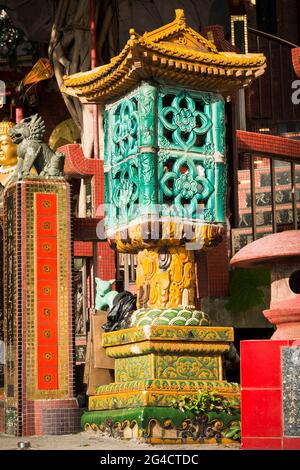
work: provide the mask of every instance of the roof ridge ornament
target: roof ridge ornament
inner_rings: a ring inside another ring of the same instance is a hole
[[[130,36],[129,40],[132,41],[136,40],[136,39],[140,38],[140,35],[136,32],[134,28],[130,28],[129,31],[129,38]]]
[[[186,21],[185,14],[183,9],[177,9],[175,10],[176,20],[180,23],[186,25]]]

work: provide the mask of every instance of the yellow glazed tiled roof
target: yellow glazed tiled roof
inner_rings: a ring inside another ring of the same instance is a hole
[[[113,58],[110,63],[86,72],[79,73],[64,77],[64,81],[61,91],[67,94],[76,96],[83,102],[93,102],[104,103],[123,93],[128,91],[138,84],[141,80],[152,79],[170,84],[178,84],[198,90],[212,91],[229,94],[240,87],[249,85],[253,79],[263,74],[266,66],[266,57],[262,54],[240,54],[229,52],[219,52],[213,43],[203,37],[187,25],[183,10],[176,10],[176,17],[174,21],[151,32],[147,32],[140,36],[131,28],[130,33],[130,38],[119,55]]]

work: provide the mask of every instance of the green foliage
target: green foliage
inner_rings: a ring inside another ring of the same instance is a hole
[[[240,441],[241,439],[241,422],[239,421],[233,421],[227,431],[224,433],[224,437],[234,440]]]
[[[196,420],[207,423],[210,429],[214,428],[215,423],[219,423],[219,427],[216,429],[219,435],[218,439],[225,437],[234,440],[240,440],[241,436],[240,423],[240,404],[238,398],[230,399],[221,396],[215,391],[210,392],[205,389],[192,396],[183,396],[173,401],[172,406],[179,409],[182,413],[191,413],[195,416]],[[197,437],[207,437],[204,431],[204,435],[197,434]],[[204,430],[200,428],[200,434]]]
[[[230,296],[229,300],[225,305],[226,309],[234,313],[245,312],[256,306],[268,307],[265,303],[264,292],[258,287],[270,285],[270,272],[268,269],[258,268],[249,269],[239,268],[234,268],[230,273],[230,283],[229,287],[230,291]]]
[[[193,413],[197,416],[202,414],[214,412],[219,413],[225,412],[229,414],[233,413],[239,405],[237,401],[229,400],[220,396],[215,391],[209,392],[208,390],[198,391],[197,395],[189,396],[182,396],[177,400],[173,399],[172,406],[178,408],[182,411],[189,411]]]

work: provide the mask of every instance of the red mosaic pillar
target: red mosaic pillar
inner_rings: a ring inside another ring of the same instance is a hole
[[[4,320],[6,362],[5,371],[5,428],[7,433],[19,435],[64,434],[80,430],[80,414],[74,394],[74,338],[72,308],[72,242],[70,208],[70,192],[68,183],[62,180],[27,180],[10,185],[4,196]]]

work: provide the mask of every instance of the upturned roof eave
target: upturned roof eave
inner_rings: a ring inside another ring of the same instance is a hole
[[[116,72],[124,63],[128,62],[133,58],[144,60],[143,55],[148,53],[149,56],[157,54],[165,55],[167,62],[183,61],[210,66],[223,67],[229,69],[239,69],[243,70],[263,67],[266,63],[264,54],[250,54],[246,55],[238,54],[235,55],[223,52],[219,53],[198,52],[195,50],[186,50],[185,55],[182,49],[181,54],[174,55],[174,51],[170,46],[154,44],[147,44],[142,42],[133,45],[125,56],[121,53],[118,57],[122,55],[122,61],[117,61],[85,72],[81,72],[68,76],[63,76],[65,89],[72,89],[90,85],[95,81],[109,76],[113,79]]]
[[[175,70],[179,73],[185,72],[186,76],[186,85],[188,88],[188,82],[199,79],[199,84],[201,81],[201,89],[205,92],[205,82],[210,83],[213,77],[216,83],[216,88],[212,90],[209,85],[207,91],[219,91],[223,94],[227,95],[232,93],[235,89],[247,86],[256,78],[264,73],[266,64],[248,67],[231,67],[227,65],[191,61],[158,55],[156,58],[152,56],[146,59],[139,57],[139,62],[136,57],[126,61],[126,70],[122,70],[122,65],[112,73],[107,75],[102,78],[95,78],[87,85],[69,87],[65,85],[60,89],[64,93],[79,98],[82,103],[105,103],[109,98],[109,90],[113,91],[112,96],[116,95],[115,91],[119,86],[120,90],[120,94],[130,90],[140,82],[138,81],[155,79],[159,81],[160,77],[159,64],[157,67],[153,62],[153,58],[157,59],[158,63],[162,60],[176,62],[175,66],[169,69],[170,83],[175,84],[172,76]],[[164,64],[164,74],[168,74],[168,64]],[[198,89],[196,85],[189,88]],[[130,76],[135,71],[135,77]],[[151,73],[146,73],[148,68]],[[143,73],[138,72],[143,69]],[[179,79],[179,84],[183,81]],[[189,69],[195,69],[190,72]]]

